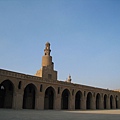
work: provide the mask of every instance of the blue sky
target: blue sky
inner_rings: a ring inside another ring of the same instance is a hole
[[[58,72],[58,79],[63,81],[67,78],[69,74],[72,76],[72,82],[96,87],[114,89],[120,89],[120,0],[9,0],[0,0],[0,68],[23,73],[28,74],[34,75],[41,66],[41,58],[44,54],[44,50],[45,44],[48,40],[51,44],[51,54],[53,57],[53,61],[55,65],[55,68]]]

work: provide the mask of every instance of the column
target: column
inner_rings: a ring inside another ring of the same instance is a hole
[[[17,91],[15,91],[13,95],[13,109],[22,109],[23,103],[23,95],[25,93],[21,90]]]
[[[60,94],[56,95],[56,96],[54,100],[54,109],[57,110],[61,110],[61,94]]]
[[[104,109],[104,98],[102,96],[100,99],[100,109]]]
[[[108,95],[107,99],[106,108],[109,109],[110,109],[110,97]]]
[[[41,93],[41,92],[37,95],[36,100],[36,109],[38,109],[43,110],[44,108],[44,93]]]
[[[92,106],[91,107],[93,110],[96,109],[96,98],[94,96],[92,99]]]
[[[120,109],[120,96],[117,100],[118,109]]]
[[[113,100],[112,104],[113,102],[112,107],[114,109],[116,109],[116,102],[114,97]]]
[[[69,110],[75,110],[75,97],[76,96],[72,95],[71,96],[69,99]]]
[[[86,97],[85,96],[81,98],[81,109],[84,110],[86,109]]]

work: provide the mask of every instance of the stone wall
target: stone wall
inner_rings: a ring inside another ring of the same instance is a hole
[[[98,88],[82,85],[71,83],[61,81],[57,80],[55,81],[48,79],[44,79],[40,77],[29,75],[19,73],[6,70],[0,69],[0,96],[1,104],[5,104],[4,105],[0,105],[2,109],[3,108],[7,108],[6,106],[7,104],[11,105],[12,103],[11,108],[18,109],[53,109],[57,110],[66,109],[70,110],[81,109],[115,109],[120,108],[120,94],[119,92],[105,89]],[[9,104],[9,97],[5,97],[10,95],[13,97],[10,97],[12,101]],[[9,91],[5,94],[7,88]],[[9,93],[11,94],[6,94]],[[3,99],[4,96],[4,101]]]

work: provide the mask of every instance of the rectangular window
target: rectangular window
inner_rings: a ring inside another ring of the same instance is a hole
[[[74,95],[74,88],[72,91],[72,95]]]
[[[42,87],[43,87],[41,83],[40,88],[40,92],[42,92]]]
[[[21,89],[21,80],[18,85],[18,89]]]
[[[58,87],[58,94],[60,94],[60,87]]]
[[[48,74],[48,79],[52,79],[52,75],[50,74]]]
[[[86,91],[84,91],[84,97],[86,95]]]

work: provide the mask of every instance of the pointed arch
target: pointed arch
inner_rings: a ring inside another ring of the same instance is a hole
[[[62,92],[61,101],[61,109],[69,109],[69,104],[70,92],[68,89],[66,89]]]
[[[107,95],[105,93],[104,98],[104,109],[107,109]]]
[[[54,101],[55,97],[55,89],[53,87],[49,87],[45,90],[44,101],[44,109],[53,109],[54,107],[54,103],[55,99]]]
[[[86,105],[86,109],[92,109],[92,93],[90,91],[87,95]]]
[[[118,100],[119,100],[117,95],[115,99],[116,105],[116,109],[118,109]]]
[[[99,92],[96,96],[96,109],[100,109],[100,95]]]
[[[13,99],[14,87],[13,83],[9,80],[7,80],[3,81],[0,85],[0,108],[12,108],[13,103]]]
[[[110,99],[110,109],[113,109],[113,96],[111,94]]]
[[[37,90],[35,85],[31,83],[27,85],[24,90],[23,101],[23,109],[35,109],[35,102],[36,90]]]
[[[75,96],[75,109],[81,109],[81,105],[82,93],[81,91],[78,91]]]

